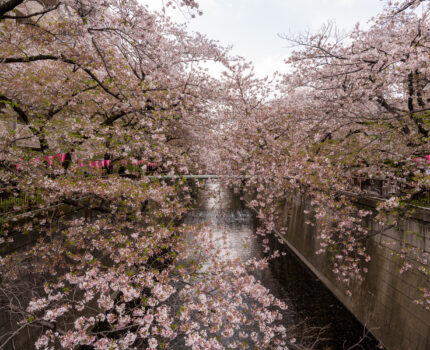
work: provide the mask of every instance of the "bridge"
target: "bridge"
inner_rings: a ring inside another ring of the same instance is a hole
[[[206,174],[204,175],[160,175],[146,176],[147,178],[152,179],[212,179],[227,178],[231,178],[244,177],[246,176],[234,175],[226,175],[210,174]]]

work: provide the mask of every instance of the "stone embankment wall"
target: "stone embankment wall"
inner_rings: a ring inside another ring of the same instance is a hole
[[[287,229],[284,239],[289,247],[315,274],[378,340],[389,350],[430,350],[430,311],[412,301],[420,298],[419,287],[426,287],[430,289],[430,280],[423,275],[416,271],[399,272],[402,262],[397,254],[405,247],[413,247],[418,248],[423,256],[429,258],[430,252],[430,210],[422,208],[417,210],[413,217],[402,222],[400,230],[390,229],[378,234],[378,224],[370,218],[367,224],[373,233],[366,244],[372,259],[368,265],[369,271],[364,282],[360,285],[349,287],[352,293],[351,297],[346,295],[346,287],[339,282],[331,270],[330,257],[326,254],[318,255],[314,253],[320,248],[316,236],[317,226],[306,225],[306,220],[314,221],[310,214],[305,215],[304,210],[311,210],[310,201],[297,196],[292,196],[285,202],[284,214],[280,221],[279,225]],[[371,209],[375,208],[376,201],[370,198],[359,200],[359,205]]]

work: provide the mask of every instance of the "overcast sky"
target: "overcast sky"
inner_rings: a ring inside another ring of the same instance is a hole
[[[263,76],[276,70],[284,71],[283,59],[288,56],[287,43],[277,35],[281,33],[300,33],[309,29],[315,31],[323,24],[329,20],[334,20],[340,29],[350,31],[358,21],[365,27],[366,22],[381,11],[384,4],[379,0],[244,0],[199,0],[200,6],[204,13],[200,17],[187,21],[190,29],[205,34],[210,38],[218,40],[224,45],[233,45],[233,53],[253,61],[258,75]],[[139,0],[153,9],[160,9],[161,0]],[[185,21],[183,16],[175,13],[174,20]]]

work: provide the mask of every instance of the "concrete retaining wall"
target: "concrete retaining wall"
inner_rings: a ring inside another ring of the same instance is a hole
[[[284,239],[288,245],[299,257],[323,282],[337,297],[373,334],[389,350],[430,350],[430,311],[412,302],[420,297],[419,287],[426,287],[430,289],[430,280],[422,274],[408,270],[400,275],[399,270],[402,264],[396,253],[406,246],[411,246],[419,248],[423,257],[427,256],[428,268],[430,268],[430,210],[418,209],[413,218],[406,220],[401,225],[401,230],[391,229],[371,237],[366,244],[372,259],[368,266],[369,271],[363,284],[349,287],[353,294],[350,298],[345,294],[346,288],[336,278],[332,272],[328,255],[316,255],[319,246],[316,237],[317,226],[306,225],[305,221],[309,219],[303,211],[311,209],[310,202],[298,196],[292,196],[285,202],[284,215],[279,224],[288,228]],[[370,209],[375,207],[376,201],[369,198],[360,200],[359,205]],[[370,219],[367,224],[375,234],[378,226],[374,221]]]

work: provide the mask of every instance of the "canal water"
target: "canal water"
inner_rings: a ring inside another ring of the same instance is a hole
[[[285,254],[271,261],[268,268],[255,275],[270,292],[288,305],[288,309],[284,312],[284,323],[287,328],[294,327],[297,349],[345,350],[360,349],[370,350],[383,349],[378,343],[355,318],[296,256],[274,237],[269,243],[272,249],[277,249]],[[196,225],[205,225],[211,232],[212,237],[218,235],[222,254],[221,259],[234,259],[239,258],[243,261],[253,257],[259,258],[263,257],[263,246],[255,233],[256,229],[256,222],[251,212],[245,208],[236,195],[225,186],[215,181],[209,181],[201,192],[196,209],[188,214],[185,219],[185,224]]]

